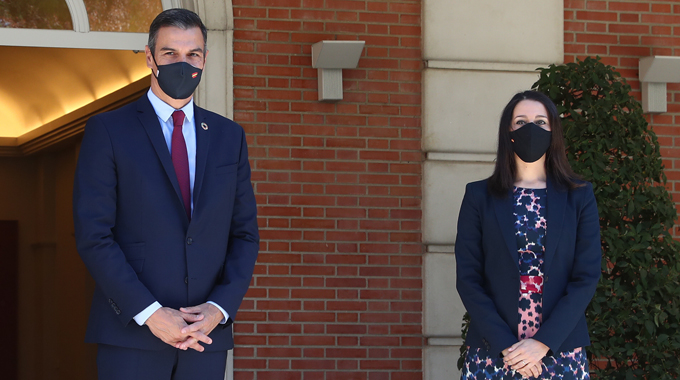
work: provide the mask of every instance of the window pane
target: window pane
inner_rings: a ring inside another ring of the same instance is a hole
[[[65,0],[0,0],[0,27],[11,28],[52,29],[63,29],[72,30],[73,28],[71,16]]]
[[[149,26],[153,20],[162,10],[162,5],[160,0],[84,0],[88,15],[90,26],[90,30],[95,31],[139,32],[144,33],[148,32]]]

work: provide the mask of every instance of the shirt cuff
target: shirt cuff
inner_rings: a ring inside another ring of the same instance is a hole
[[[149,317],[156,311],[162,307],[160,303],[156,301],[135,316],[133,318],[138,325],[143,326]]]
[[[229,314],[221,307],[219,305],[212,301],[207,301],[207,303],[211,304],[218,308],[221,312],[222,313],[224,318],[220,321],[220,324],[225,324],[229,318]]]

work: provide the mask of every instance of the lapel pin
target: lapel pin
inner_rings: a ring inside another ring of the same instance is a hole
[[[208,126],[207,124],[203,122],[202,124],[201,122],[201,125],[202,129],[207,130],[208,130]]]

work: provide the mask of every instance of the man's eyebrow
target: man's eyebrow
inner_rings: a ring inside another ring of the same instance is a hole
[[[178,50],[170,47],[162,47],[158,50],[163,51],[176,51]],[[199,47],[198,47],[191,49],[190,52],[203,52],[203,49]]]

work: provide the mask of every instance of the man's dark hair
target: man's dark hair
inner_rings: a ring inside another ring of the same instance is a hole
[[[204,54],[207,49],[207,29],[198,15],[190,10],[179,8],[173,8],[161,12],[153,21],[150,26],[149,32],[148,43],[149,48],[152,54],[155,54],[156,40],[158,32],[162,27],[176,27],[185,30],[192,28],[197,27],[201,30],[204,40]]]

